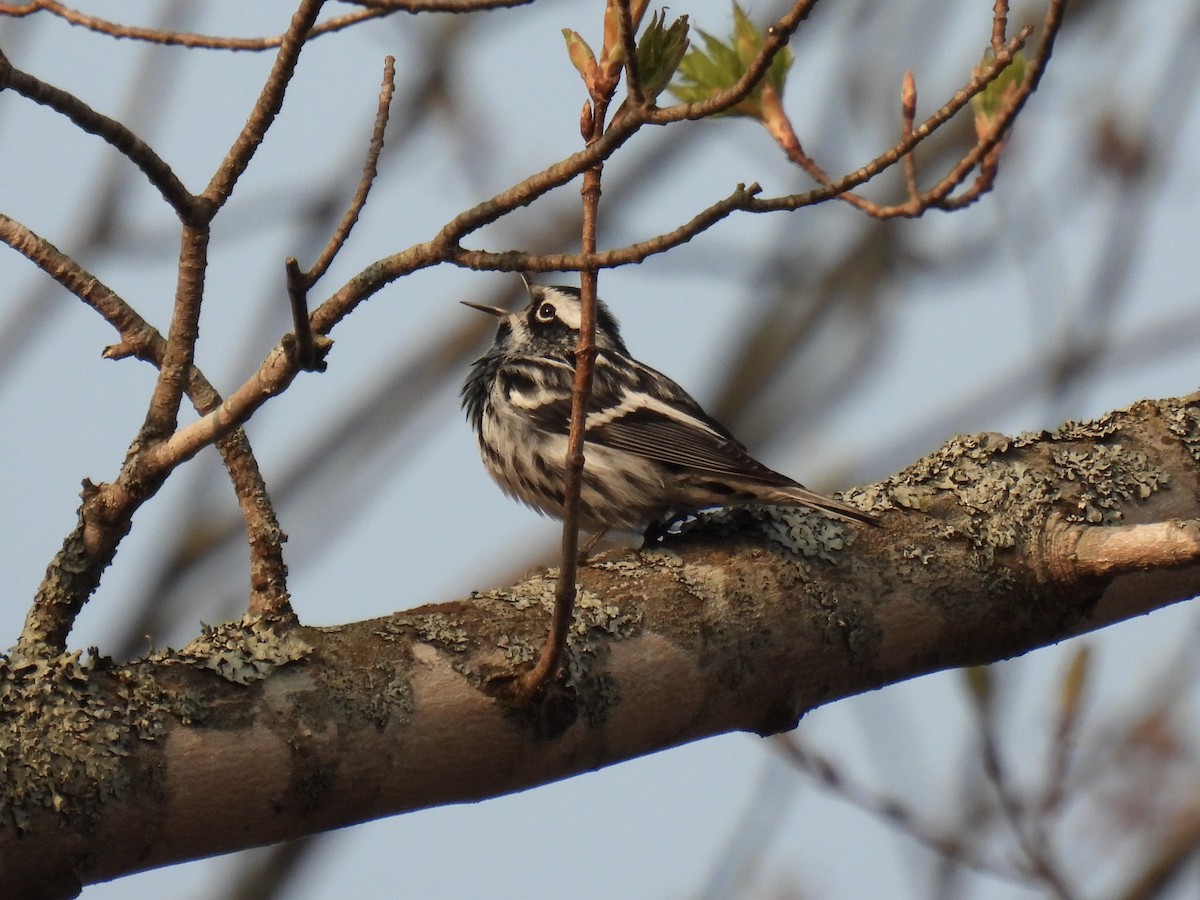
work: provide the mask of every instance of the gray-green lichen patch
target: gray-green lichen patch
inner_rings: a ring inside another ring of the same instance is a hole
[[[1034,463],[1016,449],[1016,443],[1000,433],[957,436],[938,451],[925,457],[873,489],[889,497],[896,506],[931,512],[947,494],[955,501],[939,518],[938,537],[965,536],[974,548],[990,555],[996,549],[1014,546],[1022,532],[1039,524],[1049,512],[1049,503],[1058,497],[1057,488],[1050,474],[1039,470]]]
[[[128,670],[115,670],[116,690],[101,690],[93,678],[104,662],[94,655],[82,660],[78,652],[55,657],[20,660],[0,656],[0,827],[27,828],[34,812],[42,809],[71,814],[77,823],[87,821],[92,810],[107,798],[124,796],[134,778],[143,779],[149,775],[131,770],[124,762],[137,742],[153,740],[162,735],[168,715],[175,713],[174,703],[160,693],[155,684]]]
[[[1170,481],[1167,473],[1151,463],[1143,452],[1126,450],[1119,444],[1093,444],[1089,445],[1056,447],[1052,448],[1052,459],[1059,477],[1072,484],[1071,494],[1076,506],[1076,510],[1067,515],[1067,520],[1108,524],[1122,519],[1120,507],[1124,501],[1133,498],[1145,499]]]
[[[1110,437],[1119,431],[1122,421],[1126,414],[1122,410],[1107,413],[1096,419],[1082,422],[1069,420],[1060,425],[1052,434],[1053,439],[1059,441],[1095,441]]]
[[[1127,448],[1117,440],[1125,413],[1112,413],[1092,422],[1069,422],[1053,433],[1027,434],[1015,439],[992,433],[959,437],[876,488],[902,507],[932,511],[947,494],[956,502],[951,506],[940,505],[939,536],[964,535],[989,561],[996,550],[1015,546],[1024,536],[1038,532],[1053,508],[1062,509],[1069,520],[1107,524],[1121,519],[1120,507],[1126,500],[1144,499],[1167,483],[1168,475],[1150,462],[1144,453]]]
[[[612,639],[624,639],[641,632],[642,616],[640,609],[631,605],[622,606],[605,600],[593,592],[580,588],[577,592],[564,661],[567,687],[579,690],[587,686],[596,660]],[[548,627],[553,613],[557,569],[550,569],[540,576],[530,579],[506,592],[487,592],[518,610],[539,609]],[[544,640],[541,629],[536,629],[534,638],[524,637],[514,629],[498,636],[497,646],[513,664],[532,663],[536,658]]]
[[[187,663],[199,668],[211,670],[230,682],[245,685],[265,678],[281,666],[306,658],[313,649],[294,630],[285,628],[256,616],[246,615],[239,621],[213,626],[203,626],[201,635],[173,655],[156,654],[149,659],[154,661]]]
[[[448,664],[477,688],[488,690],[507,683],[537,661],[553,617],[558,570],[544,569],[508,589],[472,591],[470,604],[450,604],[392,616],[375,627],[376,634],[402,647],[417,643],[429,645],[449,655]],[[573,706],[593,724],[602,720],[616,695],[616,686],[604,675],[598,663],[613,640],[631,637],[641,631],[642,613],[634,601],[611,602],[583,586],[578,587],[563,663],[566,678],[559,686],[571,693]],[[595,576],[632,578],[618,566],[595,564],[595,572],[580,571],[581,582]]]
[[[684,523],[681,528],[682,534],[703,529],[751,534],[762,537],[770,544],[797,558],[818,558],[830,563],[837,563],[838,553],[853,543],[857,533],[855,525],[808,508],[761,505],[752,505],[703,511]]]
[[[678,570],[683,564],[683,558],[678,554],[668,549],[651,544],[646,546],[633,555],[623,554],[612,559],[603,558],[593,559],[586,564],[590,567],[635,579],[654,577],[659,569]]]
[[[1191,403],[1184,403],[1176,404],[1162,404],[1162,411],[1166,419],[1168,429],[1179,438],[1195,461],[1200,463],[1200,409]]]
[[[387,621],[385,630],[379,632],[381,636],[390,639],[402,634],[409,635],[420,641],[454,653],[462,653],[471,648],[471,636],[465,623],[459,616],[436,611],[411,615],[392,616]]]

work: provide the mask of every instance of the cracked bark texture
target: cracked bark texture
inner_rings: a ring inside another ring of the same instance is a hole
[[[881,528],[856,527],[803,511],[752,509],[712,513],[651,550],[606,554],[579,570],[580,592],[563,681],[531,705],[506,700],[512,680],[534,659],[550,621],[556,572],[538,572],[515,586],[335,628],[309,628],[251,618],[207,630],[188,647],[124,664],[96,656],[0,662],[0,878],[13,896],[71,897],[85,884],[168,863],[263,844],[428,806],[481,800],[733,729],[769,734],[790,728],[814,706],[939,669],[999,660],[1193,596],[1200,590],[1200,396],[1143,402],[1090,423],[1068,423],[1054,433],[962,436],[888,480],[848,492],[848,499],[883,516]]]

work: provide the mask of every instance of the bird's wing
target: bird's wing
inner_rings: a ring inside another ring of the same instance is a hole
[[[634,454],[660,463],[716,473],[746,477],[768,484],[790,486],[796,483],[755,460],[727,429],[711,418],[687,392],[668,377],[628,357],[601,351],[597,358],[586,428],[586,442]],[[546,358],[536,363],[526,360],[510,362],[499,371],[499,381],[510,402],[541,429],[551,433],[567,434],[569,430],[573,368],[567,362],[546,368]]]
[[[757,462],[727,429],[709,416],[687,392],[670,378],[631,358],[603,353],[598,357],[592,407],[587,420],[587,441],[638,455],[664,464],[723,474],[743,476],[773,485],[790,486],[795,482]]]
[[[712,419],[702,413],[698,416],[645,395],[629,395],[623,404],[589,415],[586,436],[588,441],[641,456],[664,464],[728,475],[735,475],[782,486],[793,484],[791,480],[771,470],[751,457],[745,449]]]

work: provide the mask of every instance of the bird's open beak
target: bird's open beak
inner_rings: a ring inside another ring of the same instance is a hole
[[[464,305],[490,314],[499,317],[505,317],[511,314],[507,310],[497,307],[483,305],[467,301],[459,301]]]

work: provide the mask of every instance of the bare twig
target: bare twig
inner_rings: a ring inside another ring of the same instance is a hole
[[[228,471],[242,510],[250,550],[251,612],[275,616],[290,615],[282,550],[285,537],[279,525],[256,460],[244,431],[237,427],[216,443]],[[0,213],[0,240],[19,252],[105,318],[119,333],[121,342],[106,349],[103,356],[111,360],[133,355],[161,367],[165,354],[166,340],[117,294],[42,237]],[[55,602],[44,602],[35,615],[41,624],[25,631],[53,636],[52,644],[66,640],[74,615],[61,615],[72,607],[48,588],[42,596]],[[199,370],[192,365],[188,374],[187,392],[198,412],[204,415],[222,403],[218,393]]]
[[[530,4],[536,0],[342,0],[347,3],[384,11],[397,11],[410,13],[431,12],[466,13],[497,9],[513,8]]]
[[[1012,60],[1012,56],[1024,45],[1033,29],[1025,29],[1006,45],[1006,52],[999,55],[943,106],[914,129],[910,136],[901,140],[867,164],[839,180],[812,191],[773,198],[755,199],[747,209],[754,212],[767,212],[801,208],[842,194],[870,180],[897,162],[949,120],[977,94],[984,90]],[[983,155],[994,147],[1003,135],[995,130],[991,139],[978,143],[936,187],[926,192],[924,196],[944,196],[962,181]],[[1011,123],[1011,115],[1004,115],[1003,120],[1004,127]],[[1033,89],[1027,78],[1026,85],[1030,93]]]
[[[902,98],[904,120],[901,140],[892,150],[909,145],[901,155],[909,197],[902,203],[883,206],[847,190],[837,193],[837,197],[876,218],[915,217],[932,207],[958,208],[973,202],[992,187],[997,169],[997,152],[1000,140],[1013,120],[1008,110],[1019,106],[1033,89],[1034,82],[1029,78],[1010,98],[990,131],[979,138],[975,144],[937,185],[922,194],[916,190],[915,165],[912,161],[912,149],[933,131],[927,127],[934,117],[943,122],[965,106],[970,99],[998,78],[1032,34],[1033,28],[1027,27],[1014,39],[1001,47],[991,64],[978,74],[923,126],[919,138],[913,127],[915,112],[915,85],[911,85],[911,72],[906,77]],[[823,169],[804,152],[776,92],[764,86],[763,105],[771,114],[763,119],[769,131],[790,159],[827,188],[833,188],[833,182]],[[981,167],[980,176],[968,191],[952,200],[947,197],[977,165]],[[894,164],[895,160],[884,163],[885,154],[874,161],[867,169],[873,169],[867,180]]]
[[[245,125],[201,196],[212,208],[214,213],[229,197],[237,180],[245,170],[282,105],[285,94],[304,44],[323,5],[324,0],[302,0],[283,37],[271,71]]]
[[[520,679],[519,692],[525,700],[535,696],[556,676],[567,642],[577,590],[575,581],[579,557],[579,525],[582,482],[585,463],[584,444],[587,412],[591,395],[596,348],[595,339],[598,271],[594,266],[581,270],[581,318],[574,360],[575,367],[563,489],[564,508],[560,563],[550,633],[533,668]],[[596,254],[598,211],[601,189],[602,163],[598,162],[585,172],[581,189],[582,205],[581,249],[583,255]],[[608,108],[616,85],[614,81],[593,89],[583,135],[585,143],[592,144],[603,139]],[[628,3],[617,2],[623,18],[623,41],[632,29]]]
[[[139,168],[181,219],[188,220],[195,206],[195,199],[182,183],[168,164],[123,124],[96,111],[76,97],[12,66],[6,56],[0,50],[0,90],[9,89],[39,104],[59,112],[83,131],[96,135],[112,146]]]
[[[913,74],[911,68],[905,72],[902,84],[901,101],[902,123],[902,140],[907,140],[912,137],[916,111],[917,91]],[[909,152],[902,158],[902,167],[908,196],[911,201],[917,201],[919,197],[919,190],[917,177],[915,156],[913,152]]]
[[[602,269],[640,262],[653,255],[664,252],[687,242],[713,225],[737,211],[747,209],[749,203],[761,189],[756,183],[748,186],[740,185],[728,196],[704,209],[683,225],[646,240],[622,247],[589,254],[533,254],[520,251],[490,251],[457,249],[450,259],[453,263],[472,269],[519,272],[578,271],[588,268]]]
[[[373,132],[362,174],[350,203],[318,259],[308,271],[302,271],[295,257],[290,257],[285,261],[287,286],[294,325],[294,350],[298,366],[305,371],[325,371],[324,355],[331,346],[326,338],[319,348],[314,337],[308,311],[307,295],[312,286],[325,274],[333,260],[344,245],[357,221],[377,174],[379,156],[382,150],[391,101],[395,91],[395,59],[390,55],[385,58],[384,75]]]
[[[58,16],[69,23],[110,37],[130,39],[163,45],[189,48],[255,52],[278,48],[284,40],[285,35],[257,38],[243,38],[206,35],[169,30],[129,26],[86,14],[53,0],[35,0],[25,4],[0,3],[0,14],[16,18],[23,17],[42,11]],[[308,34],[306,40],[339,31],[363,21],[388,15],[394,10],[382,9],[365,9],[331,18],[314,26]]]
[[[1036,51],[1027,68],[1024,82],[998,113],[993,123],[990,135],[980,141],[930,193],[937,196],[936,205],[945,210],[962,208],[972,203],[991,187],[991,176],[985,161],[995,151],[1029,98],[1036,91],[1051,56],[1054,44],[1061,28],[1067,0],[1051,0],[1042,27],[1042,38]],[[949,198],[951,191],[965,180],[970,171],[984,162],[984,170],[972,186],[957,197]],[[1028,34],[1029,29],[1023,29],[1018,37]]]
[[[991,46],[994,53],[999,53],[1004,46],[1007,33],[1008,13],[1008,0],[994,0],[993,27],[991,41]]]
[[[311,327],[307,305],[308,277],[300,268],[295,257],[289,257],[285,260],[286,282],[293,321],[293,333],[284,339],[291,338],[291,350],[295,357],[296,364],[301,370],[322,372],[326,370],[326,364],[322,353],[318,352]]]
[[[194,361],[195,346],[199,335],[199,322],[210,232],[207,226],[184,225],[181,242],[175,300],[165,353],[150,401],[144,426],[137,440],[140,445],[146,440],[154,442],[162,439],[175,430],[187,374]]]
[[[322,277],[345,242],[357,221],[377,174],[378,160],[383,148],[390,107],[395,89],[395,58],[389,55],[385,59],[384,75],[378,105],[373,134],[369,145],[362,175],[352,199],[337,228],[319,257],[305,275],[307,289]]]

